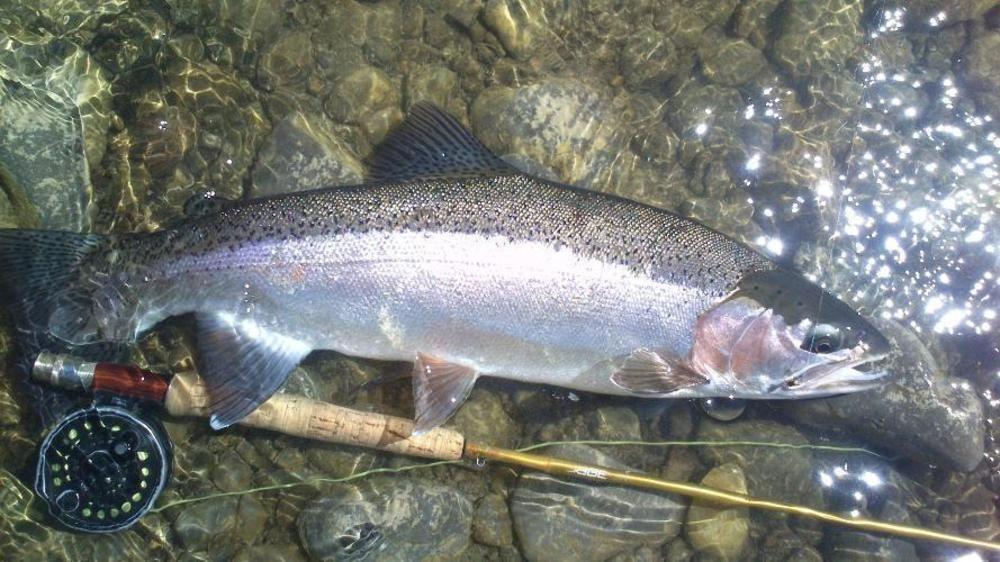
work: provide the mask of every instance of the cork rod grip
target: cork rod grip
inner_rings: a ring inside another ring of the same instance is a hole
[[[457,460],[462,458],[465,441],[463,436],[453,430],[438,428],[418,436],[411,435],[413,424],[410,420],[376,413],[362,412],[299,396],[276,394],[241,421],[240,425],[270,430],[311,439],[376,449],[405,455],[442,460]],[[210,416],[210,399],[206,386],[195,372],[181,372],[174,375],[166,394],[165,408],[172,416]]]

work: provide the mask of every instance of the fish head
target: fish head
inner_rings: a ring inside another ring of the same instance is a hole
[[[789,399],[819,397],[862,391],[879,386],[887,373],[871,369],[873,363],[885,357],[890,351],[890,343],[880,331],[851,307],[797,273],[784,270],[771,270],[745,275],[731,295],[698,317],[690,362],[693,369],[734,389],[734,394],[759,398]]]

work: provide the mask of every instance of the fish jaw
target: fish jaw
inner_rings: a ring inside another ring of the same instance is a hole
[[[879,386],[887,374],[883,371],[862,371],[856,368],[882,359],[887,354],[879,349],[872,349],[863,344],[826,354],[813,353],[802,348],[812,323],[806,319],[789,327],[780,315],[749,298],[737,297],[723,302],[699,317],[695,327],[695,336],[689,363],[693,370],[707,376],[716,389],[728,389],[727,396],[747,398],[786,399],[814,398],[863,391]]]

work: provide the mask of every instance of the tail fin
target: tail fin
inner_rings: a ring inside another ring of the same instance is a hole
[[[98,334],[92,308],[92,288],[84,285],[80,267],[102,254],[99,250],[107,245],[107,237],[101,235],[51,231],[0,229],[0,310],[9,314],[18,332],[18,342],[31,357],[41,349],[74,351],[96,342]]]

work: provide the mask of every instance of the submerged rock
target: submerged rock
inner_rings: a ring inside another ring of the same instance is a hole
[[[174,522],[173,527],[181,543],[190,550],[214,550],[223,549],[231,551],[238,545],[252,542],[264,529],[269,514],[259,500],[251,496],[234,497],[230,496],[195,503],[182,510]]]
[[[111,226],[130,229],[155,227],[177,218],[192,194],[209,191],[226,198],[240,198],[243,194],[244,182],[260,146],[270,128],[256,92],[247,82],[211,62],[190,60],[181,45],[173,45],[160,55],[163,61],[156,80],[148,76],[149,69],[136,69],[133,74],[121,78],[120,88],[133,87],[124,111],[126,131],[113,142],[121,176],[117,201],[108,201],[102,210]]]
[[[364,175],[364,167],[347,146],[333,135],[325,119],[297,112],[290,115],[277,124],[261,149],[251,175],[254,196],[259,196],[307,190],[338,185],[354,185],[362,182]]]
[[[880,326],[897,351],[887,368],[893,377],[882,386],[869,391],[825,399],[788,402],[782,408],[800,423],[827,429],[838,429],[851,432],[871,443],[916,460],[942,465],[960,471],[970,471],[982,460],[984,449],[984,417],[982,404],[968,384],[947,375],[918,336],[900,325],[885,320]]]
[[[309,32],[295,31],[281,38],[261,57],[257,71],[257,81],[263,89],[270,91],[278,87],[299,85],[305,82],[314,65],[312,42]]]
[[[823,546],[823,552],[826,559],[847,562],[906,562],[918,560],[916,549],[912,543],[901,539],[894,539],[856,532],[847,532],[836,530],[829,534]]]
[[[472,391],[468,400],[458,411],[448,425],[453,427],[462,432],[468,441],[479,443],[489,443],[493,445],[508,448],[516,447],[519,436],[520,429],[511,417],[505,412],[499,393],[490,390],[477,388]]]
[[[78,231],[90,229],[91,207],[94,197],[90,168],[99,164],[104,154],[110,118],[110,91],[107,76],[84,49],[68,41],[51,37],[24,35],[0,39],[0,112],[3,116],[3,126],[0,130],[0,160],[13,178],[23,188],[41,216],[41,226],[52,229]]]
[[[335,486],[331,492],[309,504],[300,514],[297,522],[300,539],[311,557],[316,560],[337,560],[408,561],[449,559],[460,555],[469,547],[473,507],[469,500],[451,487],[428,480],[398,477],[374,478],[360,482]]]
[[[513,544],[513,532],[509,509],[503,497],[497,494],[490,494],[481,499],[476,508],[472,526],[473,536],[476,542],[490,546],[505,547]]]
[[[0,228],[38,228],[40,221],[38,214],[28,195],[0,162]]]
[[[686,69],[680,63],[679,51],[675,44],[666,34],[651,28],[640,28],[628,38],[623,49],[622,58],[622,71],[627,86],[634,89],[647,89],[653,92],[662,92],[673,78]]]
[[[695,499],[688,511],[685,526],[685,533],[694,549],[715,559],[725,561],[737,560],[749,542],[749,516],[747,508],[736,507],[722,508]],[[734,464],[724,464],[709,471],[701,481],[702,486],[742,494],[747,494],[747,487],[742,469]]]
[[[291,544],[286,545],[265,545],[250,547],[242,550],[233,558],[233,562],[305,562],[306,558],[297,545]]]
[[[724,39],[718,42],[707,42],[698,50],[702,65],[702,73],[711,82],[725,86],[739,86],[745,84],[757,76],[766,67],[767,62],[762,53],[746,41],[730,39]]]
[[[336,81],[330,97],[326,101],[324,106],[328,114],[337,121],[347,123],[357,123],[361,121],[362,117],[374,111],[398,104],[398,93],[388,75],[380,69],[370,66],[363,66]]]
[[[948,25],[980,17],[996,5],[995,0],[908,0],[905,4],[909,20],[918,25],[936,27],[942,24]],[[935,18],[936,24],[930,25],[930,18]],[[943,19],[939,16],[944,13]]]
[[[456,73],[447,67],[439,65],[417,65],[407,70],[404,80],[404,92],[407,105],[411,106],[418,102],[425,101],[433,103],[447,110],[455,116],[460,118],[466,110],[465,104],[461,103],[458,92],[459,79]]]
[[[643,546],[657,546],[673,538],[679,533],[685,510],[685,502],[675,496],[610,485],[603,486],[559,478],[543,473],[527,472],[521,476],[513,493],[510,508],[515,530],[524,555],[532,561],[563,560],[605,560],[617,554]],[[628,467],[595,449],[579,445],[565,445],[549,448],[546,453],[556,457],[622,470]]]
[[[699,452],[710,465],[733,463],[741,467],[746,478],[748,490],[751,496],[789,502],[814,507],[822,506],[822,495],[813,473],[814,454],[804,449],[792,450],[770,447],[742,446],[700,447]],[[809,443],[807,439],[795,428],[766,420],[754,420],[727,422],[719,422],[704,418],[699,425],[695,439],[699,441],[721,442],[728,441],[749,441],[767,443],[800,445]]]
[[[756,0],[756,1],[742,3],[738,6],[734,15],[733,26],[734,32],[740,37],[744,38],[757,48],[764,48],[769,40],[769,21],[773,12],[783,0]]]
[[[995,115],[1000,114],[1000,67],[996,60],[997,53],[1000,48],[1000,32],[982,30],[972,36],[963,58],[961,68],[963,78],[984,112]]]
[[[41,518],[45,510],[31,489],[20,479],[5,469],[0,469],[0,545],[4,560],[147,560],[166,559],[172,555],[165,543],[156,533],[157,515],[148,515],[139,522],[136,529],[118,533],[100,534],[73,533],[54,529]]]
[[[522,60],[529,58],[551,43],[552,35],[542,9],[544,5],[540,2],[524,2],[509,0],[489,0],[481,13],[482,22],[497,38],[511,57]]]
[[[796,80],[805,78],[822,68],[843,67],[861,46],[864,36],[861,27],[863,4],[862,0],[791,0],[782,11],[778,22],[779,30],[771,51],[770,59]]]
[[[478,138],[498,154],[518,153],[555,170],[563,181],[585,185],[596,178],[613,160],[618,151],[614,139],[617,125],[609,104],[599,91],[580,82],[562,79],[552,79],[532,85],[515,88],[495,88],[484,91],[474,102],[470,114],[472,126]]]

